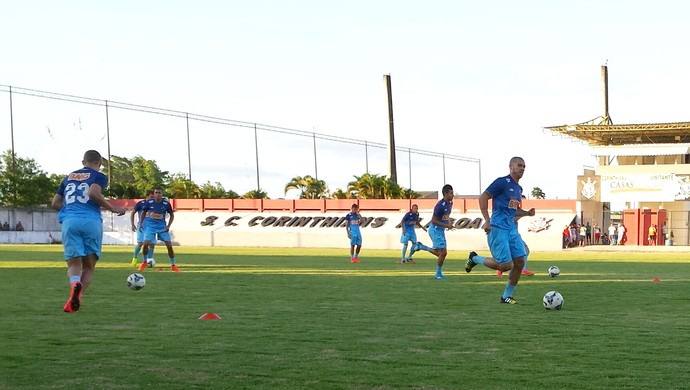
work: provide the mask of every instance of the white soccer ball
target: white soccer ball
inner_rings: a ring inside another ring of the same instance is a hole
[[[142,274],[138,273],[134,273],[130,275],[129,275],[127,279],[127,286],[133,290],[139,290],[145,287],[146,282],[145,278]]]
[[[153,268],[154,267],[156,263],[154,259],[152,258],[148,259],[147,260],[147,265],[149,268]]]
[[[557,291],[549,291],[544,295],[543,300],[543,304],[545,309],[550,310],[559,310],[563,307],[564,300],[563,296]]]
[[[560,269],[556,266],[550,266],[548,270],[548,275],[551,277],[556,277],[560,275]]]

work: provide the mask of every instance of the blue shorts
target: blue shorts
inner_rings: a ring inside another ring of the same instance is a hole
[[[417,238],[416,233],[413,229],[413,231],[405,233],[401,235],[400,243],[405,244],[409,242],[411,242],[414,244],[418,243],[417,242]]]
[[[445,249],[447,246],[445,235],[445,228],[440,227],[433,224],[431,224],[428,229],[428,234],[432,241],[432,249]]]
[[[91,254],[95,254],[97,258],[100,258],[103,233],[103,228],[102,221],[97,219],[68,218],[62,221],[62,239],[64,251],[64,259],[68,260],[73,258],[86,256]]]
[[[362,244],[362,238],[361,234],[353,234],[351,233],[350,241],[350,245],[353,246],[361,246]]]
[[[507,263],[516,258],[524,257],[526,254],[525,244],[520,235],[517,229],[503,229],[492,226],[491,230],[488,235],[488,243],[493,258],[499,263]]]
[[[159,231],[160,228],[144,228],[143,237],[144,241],[148,241],[152,244],[155,245],[158,240],[166,242],[171,242],[171,238],[170,233],[163,228]]]

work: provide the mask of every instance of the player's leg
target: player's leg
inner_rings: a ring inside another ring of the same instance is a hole
[[[446,279],[442,272],[442,269],[447,253],[446,247],[447,245],[445,237],[445,231],[441,228],[429,228],[429,234],[432,240],[433,248],[430,252],[436,254],[437,258],[437,263],[435,275],[435,279],[441,280]]]
[[[413,256],[415,252],[415,248],[417,245],[417,237],[415,232],[414,231],[408,234],[408,239],[412,244],[412,246],[410,250],[409,255],[407,259],[407,263],[414,264]]]
[[[400,240],[401,244],[403,244],[401,258],[399,262],[401,263],[405,263],[406,261],[406,256],[408,245],[409,240],[407,234],[403,233]],[[413,242],[413,246],[410,251],[412,253],[414,249],[414,244]]]
[[[136,236],[137,242],[134,249],[133,257],[131,263],[133,267],[135,267],[137,263],[139,254],[142,249],[144,238],[144,234],[143,229],[138,229],[137,227],[136,232]]]
[[[62,226],[62,239],[63,243],[64,257],[67,267],[67,274],[70,286],[70,295],[63,309],[65,312],[72,313],[78,311],[80,307],[81,292],[83,287],[81,279],[82,269],[82,258],[85,253],[80,220],[69,218],[63,221]]]
[[[148,262],[147,262],[149,258],[152,258],[152,250],[153,242],[155,242],[155,233],[149,232],[145,229],[144,233],[142,250],[143,256],[143,260],[138,269],[139,272],[142,272],[147,266]]]
[[[477,264],[481,264],[487,267],[495,270],[499,270],[504,272],[510,270],[513,265],[508,263],[511,259],[510,250],[508,243],[508,230],[493,227],[487,235],[487,239],[490,250],[493,257],[480,256],[476,252],[472,251],[469,255],[465,265],[465,270],[469,273]]]

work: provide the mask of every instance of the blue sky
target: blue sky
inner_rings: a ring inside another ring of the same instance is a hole
[[[527,170],[521,183],[526,191],[539,186],[549,197],[575,198],[577,174],[594,163],[587,146],[543,132],[545,126],[580,123],[603,114],[601,65],[609,65],[609,113],[616,124],[690,121],[684,93],[690,89],[687,67],[688,5],[681,1],[302,1],[29,1],[0,3],[2,46],[0,84],[157,107],[383,143],[387,142],[388,122],[383,74],[391,74],[397,145],[481,159],[481,188],[506,173],[509,159],[516,154],[526,158]],[[45,171],[60,173],[77,168],[84,149],[95,148],[105,153],[103,109],[20,96],[13,96],[15,149],[20,156],[35,158]],[[253,131],[193,123],[192,148],[194,181],[218,181],[241,194],[256,187]],[[172,172],[187,172],[185,121],[114,111],[110,122],[112,154],[130,157],[140,154]],[[261,186],[273,198],[285,196],[282,189],[292,176],[314,174],[309,141],[267,136],[261,139]],[[331,145],[319,151],[319,177],[334,188],[344,188],[353,175],[364,174],[363,153],[346,146]],[[413,162],[413,189],[438,190],[443,184],[437,162]],[[477,168],[450,164],[445,179],[463,193],[479,192]],[[8,93],[0,94],[0,150],[10,149]],[[380,161],[371,163],[371,173],[387,174],[384,152]],[[398,158],[400,183],[408,187],[406,162]]]

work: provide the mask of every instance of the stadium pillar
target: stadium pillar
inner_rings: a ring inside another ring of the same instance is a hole
[[[397,184],[396,152],[395,144],[394,131],[393,109],[392,100],[392,95],[391,80],[390,75],[384,75],[384,80],[386,84],[388,106],[389,126],[389,167],[390,179],[391,183]]]

